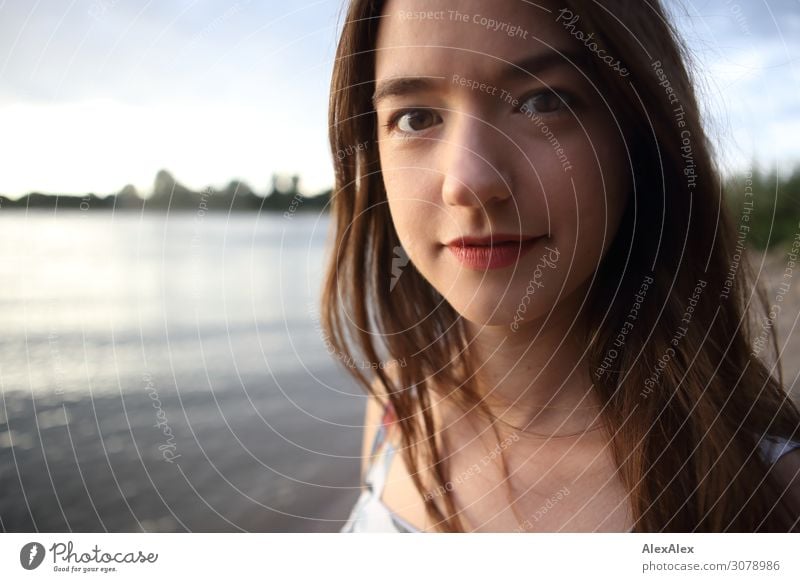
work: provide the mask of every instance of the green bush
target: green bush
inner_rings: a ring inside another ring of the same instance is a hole
[[[746,240],[748,245],[758,249],[767,249],[784,245],[800,232],[800,165],[787,176],[780,176],[776,170],[767,172],[758,170],[751,173],[740,173],[726,179],[724,185],[726,197],[734,220],[737,225],[749,225]],[[743,220],[743,216],[749,213],[749,221]]]

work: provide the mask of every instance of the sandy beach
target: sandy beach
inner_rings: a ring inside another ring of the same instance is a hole
[[[4,531],[86,531],[317,532],[335,531],[341,527],[357,495],[362,414],[360,398],[323,387],[314,378],[282,376],[267,386],[264,378],[246,380],[247,393],[240,387],[217,389],[213,395],[195,391],[184,395],[161,393],[159,401],[169,424],[160,426],[154,403],[146,391],[124,391],[122,395],[58,402],[52,397],[31,398],[20,392],[5,393],[0,444],[0,525]],[[349,380],[329,369],[320,378],[338,389]],[[172,439],[165,436],[163,426],[168,426]],[[285,405],[289,396],[297,406]]]

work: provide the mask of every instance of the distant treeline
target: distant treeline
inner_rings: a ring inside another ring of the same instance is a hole
[[[307,198],[298,192],[299,177],[295,175],[287,180],[273,174],[271,190],[265,195],[258,195],[244,182],[232,181],[222,190],[207,189],[202,191],[192,191],[178,182],[166,171],[162,170],[156,176],[151,196],[143,199],[132,185],[125,186],[118,194],[101,197],[91,194],[83,196],[32,193],[15,200],[0,196],[0,209],[15,208],[39,208],[53,210],[89,210],[93,209],[151,211],[185,210],[192,211],[271,211],[293,214],[297,212],[328,210],[331,190]],[[800,231],[800,165],[790,175],[781,177],[776,170],[736,174],[725,181],[724,189],[738,233],[746,245],[763,249],[790,242]]]
[[[787,176],[781,177],[776,170],[737,174],[725,182],[725,191],[739,236],[745,240],[746,245],[760,249],[765,249],[790,243],[800,232],[800,165]]]
[[[162,170],[156,176],[152,193],[147,199],[141,197],[133,185],[127,185],[118,193],[102,197],[91,193],[84,196],[31,193],[15,200],[0,195],[0,208],[7,209],[83,210],[168,211],[270,211],[291,213],[309,211],[319,212],[327,209],[330,197],[330,190],[314,196],[306,197],[300,194],[298,189],[299,177],[295,175],[281,188],[281,177],[273,175],[271,191],[264,195],[257,194],[244,182],[232,181],[222,191],[210,188],[200,191],[190,190],[178,182],[166,171]]]

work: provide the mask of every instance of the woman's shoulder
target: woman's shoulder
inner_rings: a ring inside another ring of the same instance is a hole
[[[372,392],[366,396],[366,408],[365,412],[362,448],[362,475],[366,475],[373,457],[387,437],[390,429],[396,422],[395,413],[384,387],[376,376],[371,384]]]

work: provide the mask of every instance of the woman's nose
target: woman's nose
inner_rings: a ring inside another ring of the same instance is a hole
[[[445,204],[451,206],[462,206],[479,208],[488,204],[503,202],[511,196],[511,184],[506,170],[510,161],[513,145],[491,124],[479,118],[459,114],[453,123],[452,130],[445,138],[442,172],[444,176],[442,187],[442,196]]]

